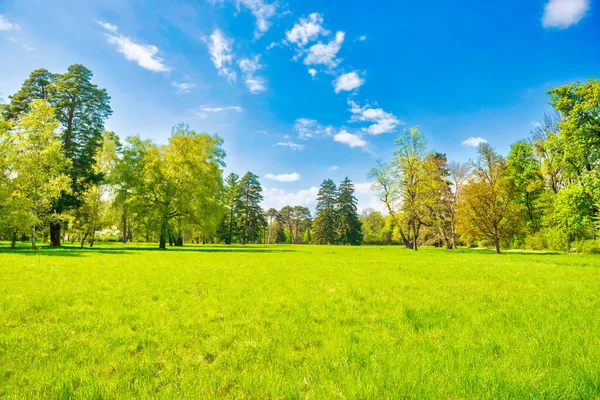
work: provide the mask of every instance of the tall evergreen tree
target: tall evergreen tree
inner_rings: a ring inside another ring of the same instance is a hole
[[[263,199],[262,192],[262,188],[257,175],[247,172],[241,180],[240,183],[241,205],[240,210],[240,218],[241,240],[243,244],[256,242],[260,236],[260,232],[266,226],[266,221],[260,205]]]
[[[318,193],[316,211],[317,213],[313,225],[313,233],[312,237],[315,244],[334,244],[336,241],[336,214],[337,188],[335,184],[331,179],[327,179],[322,183]]]
[[[219,228],[219,236],[222,241],[230,245],[235,239],[239,237],[239,224],[238,226],[239,214],[242,206],[241,199],[241,189],[239,175],[231,172],[225,179],[225,202],[226,212],[220,227]]]
[[[362,232],[360,218],[359,220],[357,209],[357,200],[354,194],[354,185],[347,176],[341,183],[338,190],[337,203],[338,229],[338,237],[339,243],[343,244],[358,245],[362,243]]]

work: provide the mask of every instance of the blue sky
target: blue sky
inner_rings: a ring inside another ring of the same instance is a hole
[[[198,131],[217,133],[224,138],[228,170],[243,174],[249,169],[259,175],[265,189],[265,207],[302,204],[313,208],[318,185],[328,176],[338,182],[348,175],[357,185],[360,207],[382,208],[368,189],[366,174],[378,159],[389,158],[395,137],[406,127],[418,125],[427,137],[431,149],[446,153],[451,160],[466,161],[476,153],[472,145],[484,139],[505,154],[513,141],[524,138],[547,110],[547,88],[600,75],[600,13],[598,0],[412,1],[312,1],[232,0],[196,1],[84,1],[0,0],[0,96],[5,99],[17,90],[32,70],[42,67],[60,73],[73,63],[82,63],[95,73],[95,83],[109,91],[113,113],[106,126],[123,137],[137,135],[164,143],[173,126],[183,121]]]

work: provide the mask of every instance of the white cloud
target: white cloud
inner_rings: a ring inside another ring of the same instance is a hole
[[[255,38],[260,37],[263,33],[267,32],[270,26],[270,19],[276,15],[276,11],[277,9],[276,4],[271,4],[267,3],[262,0],[237,0],[237,5],[239,10],[240,5],[247,7],[256,19],[256,26],[257,30],[255,33]]]
[[[313,187],[293,192],[275,188],[268,188],[264,187],[263,194],[264,199],[261,205],[263,209],[274,208],[278,210],[287,205],[295,206],[298,205],[308,207],[312,207],[316,205],[319,188]]]
[[[363,35],[359,37],[356,39],[359,41],[365,41],[367,40],[367,36],[365,35]]]
[[[335,88],[335,92],[338,93],[341,91],[351,91],[359,87],[365,83],[365,80],[359,76],[356,72],[345,73],[341,75],[335,80],[334,84]]]
[[[322,35],[329,35],[330,31],[326,30],[323,26],[323,17],[318,13],[311,13],[308,18],[301,18],[295,24],[292,29],[286,32],[286,37],[287,41],[302,47],[308,44],[308,42],[316,39]]]
[[[196,85],[192,83],[186,82],[180,82],[172,81],[171,84],[173,87],[177,89],[177,93],[184,94],[189,93],[192,89],[196,87]]]
[[[343,129],[338,133],[333,136],[334,141],[346,144],[352,148],[357,147],[365,147],[367,144],[367,142],[361,139],[359,135],[354,134],[350,133]]]
[[[304,145],[291,142],[287,141],[289,142],[282,142],[276,143],[276,146],[287,147],[295,151],[300,151],[304,150],[305,146]]]
[[[351,107],[350,111],[353,114],[351,118],[350,122],[373,122],[373,124],[366,128],[362,129],[370,135],[377,135],[394,131],[398,125],[402,124],[402,121],[398,120],[393,114],[386,112],[380,108],[373,108],[368,105],[361,107],[355,102],[350,100],[348,103]]]
[[[238,61],[238,65],[242,72],[244,76],[245,83],[251,93],[255,94],[266,91],[266,87],[265,80],[261,77],[256,76],[255,72],[263,68],[260,64],[260,56],[256,56],[252,58],[244,58]]]
[[[101,21],[97,21],[98,26],[99,25],[108,31],[109,31],[113,33],[117,33],[118,32],[118,28],[116,25],[106,22]]]
[[[268,179],[280,182],[293,182],[297,181],[301,179],[301,175],[295,172],[294,173],[288,174],[279,174],[277,175],[269,173],[265,175],[265,178]]]
[[[236,73],[230,67],[233,61],[234,56],[232,50],[233,41],[225,37],[219,29],[215,29],[208,39],[204,39],[207,42],[210,56],[213,63],[217,69],[219,74],[231,82],[236,80]]]
[[[545,5],[542,19],[542,23],[545,28],[549,28],[551,27],[564,29],[579,22],[586,14],[590,7],[590,0],[549,0]]]
[[[324,136],[329,136],[333,135],[334,131],[333,127],[330,126],[324,127],[315,120],[304,118],[300,118],[295,121],[294,129],[297,133],[299,138],[305,140],[313,137]]]
[[[313,68],[309,68],[308,71],[308,73],[312,76],[310,77],[315,78],[317,74],[317,70]]]
[[[364,183],[355,183],[355,195],[358,201],[358,205],[357,207],[359,211],[370,208],[383,213],[386,213],[385,205],[381,202],[376,194],[372,189],[372,184],[368,182]]]
[[[334,165],[330,167],[329,167],[328,171],[334,171],[339,169],[339,166],[335,165]]]
[[[345,33],[339,30],[336,34],[335,38],[326,44],[320,42],[311,46],[307,51],[307,54],[304,60],[304,65],[324,65],[330,68],[335,68],[342,61],[336,57],[338,52],[339,52],[344,41]]]
[[[158,56],[159,49],[153,45],[145,45],[136,43],[131,39],[123,35],[118,33],[118,29],[115,25],[99,21],[98,24],[111,33],[105,33],[108,43],[115,45],[117,49],[117,51],[124,55],[127,60],[136,62],[141,67],[148,70],[156,72],[168,72],[172,69],[165,65],[162,58]]]
[[[4,15],[0,14],[0,31],[4,31],[17,30],[19,29],[19,25],[14,23],[11,23]]]
[[[483,143],[487,143],[487,140],[483,138],[479,137],[470,137],[462,142],[462,145],[466,146],[477,147],[481,144]]]

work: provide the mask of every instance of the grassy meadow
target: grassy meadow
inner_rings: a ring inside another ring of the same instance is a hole
[[[498,256],[487,251],[423,249],[417,253],[398,247],[258,246],[189,246],[158,251],[155,246],[107,244],[88,249],[74,248],[31,250],[0,249],[0,398],[323,398],[600,398],[600,257],[565,254],[504,253]]]

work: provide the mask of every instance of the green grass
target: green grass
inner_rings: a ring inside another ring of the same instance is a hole
[[[309,398],[600,398],[600,258],[594,256],[515,253],[496,255],[486,251],[423,249],[416,254],[398,247],[192,246],[162,251],[142,246],[101,245],[91,250],[43,248],[40,252],[0,250],[0,397],[13,398]]]

